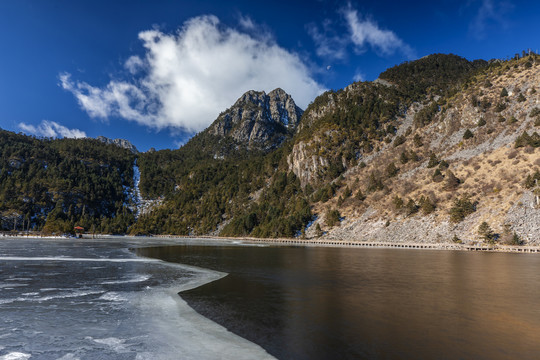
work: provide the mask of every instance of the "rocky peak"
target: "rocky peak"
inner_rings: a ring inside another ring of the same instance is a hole
[[[291,96],[283,90],[278,88],[268,93],[250,90],[242,95],[231,108],[222,113],[208,129],[210,134],[222,137],[228,136],[248,148],[268,149],[278,147],[286,138],[294,133],[303,112],[295,103]]]
[[[96,139],[102,142],[108,144],[112,144],[129,150],[133,153],[137,155],[138,151],[136,148],[132,143],[127,140],[123,139],[112,139],[102,136],[98,136]]]

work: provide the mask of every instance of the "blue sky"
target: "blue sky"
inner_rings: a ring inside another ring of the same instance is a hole
[[[388,67],[433,53],[454,53],[469,59],[507,58],[522,50],[540,48],[540,3],[535,1],[470,0],[412,1],[204,1],[141,1],[1,0],[0,8],[0,128],[40,136],[62,137],[99,136],[128,139],[141,150],[175,148],[206,127],[244,92],[252,89],[270,91],[276,87],[283,87],[303,109],[324,89],[341,89],[356,80],[373,80]]]

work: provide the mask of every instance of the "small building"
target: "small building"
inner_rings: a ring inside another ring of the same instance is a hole
[[[80,226],[75,226],[74,228],[76,235],[78,238],[82,238],[82,233],[84,232],[84,228]]]

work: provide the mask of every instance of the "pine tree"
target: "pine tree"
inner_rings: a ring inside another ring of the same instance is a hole
[[[438,165],[439,163],[439,161],[434,153],[432,152],[429,159],[427,166],[428,168],[432,168]]]
[[[316,230],[316,235],[317,237],[321,237],[323,234],[323,232],[321,228],[319,223],[316,224],[315,232]]]
[[[495,239],[496,237],[493,231],[487,222],[483,221],[478,228],[478,233],[484,240],[485,241],[490,244],[494,244],[495,243]]]

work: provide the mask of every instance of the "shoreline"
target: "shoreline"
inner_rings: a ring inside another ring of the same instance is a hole
[[[540,253],[540,246],[530,245],[501,245],[442,243],[391,242],[363,241],[319,239],[277,238],[230,237],[211,236],[207,235],[195,236],[159,235],[148,236],[110,235],[101,234],[97,235],[83,234],[82,239],[86,239],[131,238],[135,239],[139,238],[179,240],[210,240],[234,242],[239,241],[250,244],[265,244],[281,246],[330,247],[365,248],[387,248],[400,249],[423,250],[445,250],[462,251],[485,252],[526,253]],[[47,239],[62,239],[69,240],[73,238],[58,236],[43,236],[35,234],[23,235],[3,235],[4,238],[24,238]]]
[[[522,245],[518,246],[504,245],[468,244],[442,243],[383,242],[365,241],[335,240],[326,240],[322,239],[318,240],[311,239],[281,238],[263,238],[241,237],[198,236],[155,235],[154,237],[173,239],[186,239],[195,240],[197,239],[227,241],[241,241],[256,244],[264,243],[268,244],[288,246],[288,245],[305,246],[334,247],[361,248],[390,248],[405,249],[428,250],[443,250],[466,251],[497,252],[520,253],[540,253],[540,246]]]

